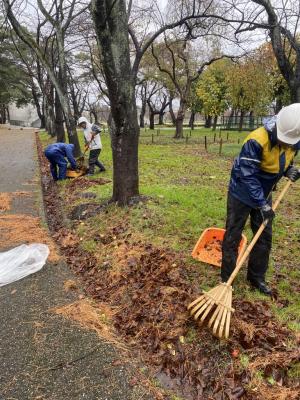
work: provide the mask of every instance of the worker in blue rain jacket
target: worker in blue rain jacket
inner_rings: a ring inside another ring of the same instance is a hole
[[[47,146],[45,150],[45,155],[50,163],[50,168],[52,176],[55,181],[62,180],[66,178],[67,166],[69,160],[71,168],[75,170],[77,166],[76,162],[73,155],[74,148],[74,144],[59,143],[55,143]],[[58,172],[57,170],[58,167]]]
[[[236,265],[239,245],[241,239],[241,235],[248,217],[250,214],[250,222],[253,235],[256,233],[263,221],[268,220],[266,227],[249,255],[247,278],[251,285],[265,295],[271,296],[273,291],[266,285],[265,277],[268,265],[272,241],[272,221],[275,216],[271,206],[272,202],[271,193],[277,182],[284,176],[295,182],[300,176],[300,171],[292,164],[296,153],[300,148],[300,103],[296,103],[283,108],[276,116],[264,120],[264,126],[257,129],[248,135],[244,142],[240,154],[235,160],[232,169],[228,192],[226,230],[222,246],[222,255],[221,278],[223,282],[227,281]]]

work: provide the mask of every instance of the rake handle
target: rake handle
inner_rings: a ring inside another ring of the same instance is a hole
[[[242,266],[249,255],[254,246],[258,240],[261,234],[265,228],[269,220],[265,220],[261,225],[260,227],[247,248],[238,262],[236,266],[231,275],[226,283],[227,286],[231,286],[232,283]],[[285,195],[289,188],[292,184],[292,180],[289,180],[284,187],[277,198],[272,208],[275,211],[282,199]]]
[[[89,146],[92,142],[94,138],[94,135],[91,140],[85,144],[85,149],[83,154],[81,158],[83,158],[83,160],[86,153],[89,149]]]

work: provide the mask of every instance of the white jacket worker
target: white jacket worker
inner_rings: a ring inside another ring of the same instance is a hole
[[[99,160],[98,158],[102,149],[102,145],[100,136],[101,128],[96,125],[91,123],[84,117],[80,117],[78,121],[78,126],[83,129],[84,136],[86,147],[90,149],[89,160],[89,168],[88,175],[93,175],[95,171],[95,165],[99,167],[100,171],[101,172],[106,170],[103,164]]]

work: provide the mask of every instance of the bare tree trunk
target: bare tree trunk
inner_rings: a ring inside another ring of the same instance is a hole
[[[137,111],[135,99],[135,82],[131,72],[128,32],[128,19],[126,11],[126,4],[124,0],[116,0],[112,6],[110,0],[94,0],[91,9],[104,69],[111,107],[112,120],[110,130],[113,160],[113,195],[112,200],[121,205],[129,204],[132,198],[139,195],[138,156],[139,127],[137,117]]]
[[[74,119],[77,121],[79,118],[81,114],[79,109],[79,105],[78,100],[76,96],[75,91],[73,85],[73,84],[71,81],[72,78],[70,76],[69,81],[69,90],[72,103]]]
[[[278,113],[282,108],[283,106],[282,99],[279,97],[276,98],[275,107],[275,114],[279,114]]]
[[[94,122],[96,125],[100,125],[99,124],[98,116],[96,110],[92,109],[90,111],[90,116],[91,114],[94,118]]]
[[[295,79],[289,84],[291,96],[291,102],[294,103],[299,103],[300,101],[300,67],[298,73],[299,75],[297,80]]]
[[[183,126],[186,108],[186,103],[185,99],[181,98],[180,103],[179,109],[177,114],[176,123],[176,130],[174,138],[183,138]]]
[[[226,124],[226,129],[230,129],[232,125],[233,121],[234,114],[234,110],[231,110],[231,111]]]
[[[140,121],[140,128],[144,128],[145,126],[145,121],[144,123],[145,117],[144,119],[145,115],[145,114],[140,113],[139,119]]]
[[[174,138],[176,139],[183,138],[183,118],[180,116],[181,117],[177,117],[175,126],[176,128]]]
[[[77,157],[79,156],[81,152],[76,128],[77,122],[72,112],[70,103],[68,95],[68,80],[66,63],[65,56],[65,52],[64,35],[63,30],[61,26],[57,25],[56,28],[56,32],[58,53],[59,73],[59,87],[55,87],[60,100],[60,103],[63,110],[65,119],[66,127],[68,135],[69,143],[74,144],[74,156]]]
[[[45,126],[46,130],[51,137],[55,137],[55,117],[53,108],[53,104],[52,104],[47,101],[49,100],[45,101],[45,107],[44,111],[45,119]]]
[[[161,105],[161,108],[159,110],[159,114],[158,112],[159,118],[159,125],[163,125],[164,123],[163,119],[164,119],[165,110],[169,104],[169,101],[167,101],[167,95],[164,95],[163,101]]]
[[[46,130],[51,137],[55,137],[55,123],[54,102],[54,89],[52,84],[48,78],[47,79],[45,83],[44,104],[44,110],[43,110],[45,117],[45,126]]]
[[[240,113],[239,126],[239,131],[242,131],[244,119],[244,117],[245,113],[242,109]]]
[[[252,130],[254,129],[254,114],[252,110],[249,115],[249,129]]]
[[[195,118],[196,113],[193,111],[191,111],[191,113],[189,123],[189,127],[193,130],[194,130],[194,126]]]
[[[113,122],[112,119],[112,115],[111,110],[108,115],[107,122],[107,124],[110,130],[110,126],[111,127]]]
[[[151,110],[149,110],[149,129],[154,130],[154,123],[155,113]]]
[[[213,123],[213,131],[215,131],[217,126],[218,116],[214,116]]]
[[[6,107],[4,104],[0,106],[0,122],[1,124],[5,124],[6,122]]]
[[[144,119],[145,121],[146,105],[146,100],[144,101],[143,99],[142,104],[141,110],[139,118],[140,122],[140,128],[144,128],[145,127],[145,123]]]
[[[45,120],[45,116],[43,112],[41,120],[40,129],[45,129],[46,124]]]
[[[206,115],[205,118],[205,128],[211,128],[212,124],[212,116],[208,115]]]
[[[142,105],[139,117],[140,128],[144,128],[145,126],[145,118],[147,103],[147,81],[146,81],[142,83],[140,87],[140,96]],[[150,100],[149,98],[148,100]]]
[[[55,131],[57,139],[57,142],[65,142],[65,137],[64,120],[63,111],[60,103],[59,98],[56,91],[55,92]]]
[[[165,112],[164,111],[160,111],[159,116],[159,125],[164,125],[164,116]]]
[[[173,110],[172,104],[173,100],[174,99],[170,97],[169,102],[169,110],[171,118],[173,125],[176,125],[176,118],[175,114]]]
[[[238,125],[239,117],[238,119],[239,115],[238,117],[238,112],[239,111],[235,110],[234,117],[234,125],[237,126]]]
[[[151,99],[154,94],[158,92],[156,91],[155,91],[147,98],[147,102],[149,110],[150,128],[151,129],[153,130],[155,127],[155,115],[160,115],[161,112],[164,113],[164,109],[166,108],[168,104],[165,98],[161,106],[162,107],[158,109],[155,104],[156,103],[152,103]]]
[[[31,89],[32,95],[36,109],[38,116],[41,122],[41,128],[44,128],[45,126],[45,119],[43,113],[43,109],[40,104],[39,96],[37,92],[33,80],[31,84]]]

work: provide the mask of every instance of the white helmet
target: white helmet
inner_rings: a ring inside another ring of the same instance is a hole
[[[88,121],[87,118],[83,117],[80,117],[78,120],[77,125],[79,125],[83,122],[87,123],[88,125]]]
[[[277,138],[281,141],[287,144],[292,145],[296,144],[300,139],[300,103],[295,103],[281,109],[277,116],[277,122],[276,120],[277,128]]]

